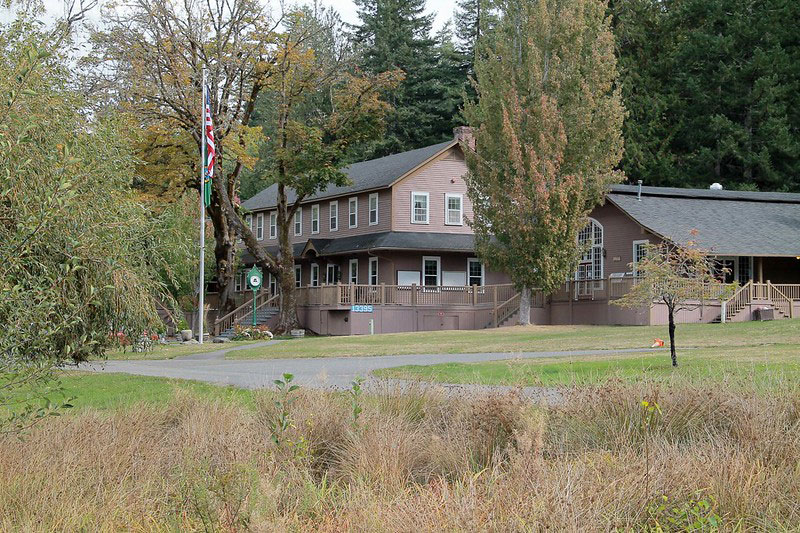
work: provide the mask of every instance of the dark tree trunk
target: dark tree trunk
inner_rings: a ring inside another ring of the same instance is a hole
[[[279,239],[278,278],[281,292],[279,321],[276,330],[280,333],[285,333],[299,327],[296,303],[293,248],[289,235],[289,217],[280,215],[282,201],[279,194],[279,210],[278,223]]]
[[[228,219],[218,201],[213,203],[206,209],[213,226],[215,243],[214,249],[216,265],[216,273],[219,289],[219,316],[225,315],[235,308],[234,293],[235,271],[235,232],[233,227],[228,223]]]
[[[668,310],[669,331],[670,347],[672,365],[674,368],[678,366],[676,354],[675,337],[675,331],[676,327],[674,319],[674,309],[670,307]]]

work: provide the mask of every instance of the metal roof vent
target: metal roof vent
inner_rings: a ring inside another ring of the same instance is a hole
[[[711,190],[723,190],[723,186],[719,183],[715,182],[708,188]]]

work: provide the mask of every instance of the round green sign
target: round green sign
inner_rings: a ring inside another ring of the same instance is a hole
[[[258,289],[262,284],[262,275],[259,269],[255,266],[248,272],[247,276],[248,282],[251,288],[254,290]]]

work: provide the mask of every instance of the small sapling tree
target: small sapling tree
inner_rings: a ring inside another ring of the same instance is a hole
[[[645,256],[635,264],[631,264],[637,275],[630,291],[614,303],[619,306],[629,308],[647,306],[648,308],[657,303],[662,303],[667,307],[671,360],[673,366],[677,366],[675,338],[675,314],[681,310],[693,310],[699,307],[703,299],[727,297],[732,287],[725,284],[718,278],[720,271],[709,257],[707,252],[696,247],[692,241],[683,246],[667,241],[657,244],[647,244],[645,248]]]

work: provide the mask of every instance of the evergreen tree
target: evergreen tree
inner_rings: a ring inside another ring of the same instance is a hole
[[[496,23],[497,19],[496,13],[493,9],[492,0],[458,0],[456,4],[455,19],[456,35],[459,41],[458,49],[464,56],[468,63],[468,69],[471,74],[475,60],[476,46],[479,39],[490,31]]]
[[[436,77],[441,87],[442,99],[438,102],[432,102],[437,108],[437,114],[444,118],[441,127],[444,136],[449,136],[455,126],[463,125],[463,120],[460,111],[464,98],[464,92],[468,85],[468,69],[470,65],[464,53],[460,51],[453,37],[452,22],[448,21],[437,33],[435,39],[437,60]]]
[[[436,143],[446,139],[452,135],[453,108],[448,103],[448,91],[440,80],[440,61],[436,39],[431,37],[432,15],[424,15],[424,0],[356,0],[361,23],[355,28],[354,41],[360,54],[360,68],[369,73],[375,74],[400,69],[405,73],[405,78],[397,88],[384,94],[393,109],[386,121],[387,131],[383,138],[364,145],[356,156],[361,159],[377,157]]]
[[[798,38],[794,23],[800,16],[800,3],[783,0],[670,0],[630,0],[614,6],[625,100],[631,115],[625,125],[626,151],[623,167],[630,178],[657,185],[706,187],[716,180],[728,188],[745,188],[767,190],[800,190],[800,123],[798,115],[800,78]]]

